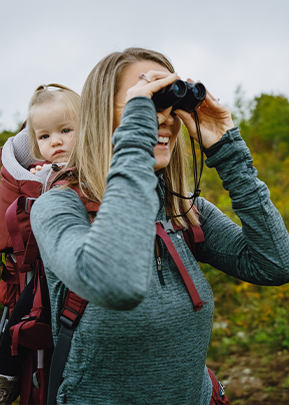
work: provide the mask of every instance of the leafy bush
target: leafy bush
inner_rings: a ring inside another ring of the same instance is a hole
[[[215,309],[214,327],[208,355],[214,360],[230,354],[249,350],[273,352],[284,349],[289,348],[289,332],[287,310],[289,302],[289,284],[278,287],[265,287],[249,284],[233,278],[217,270],[206,264],[202,264],[201,267],[214,291]],[[258,177],[267,184],[270,190],[272,200],[282,216],[288,230],[289,222],[289,128],[289,101],[282,95],[262,95],[249,102],[245,100],[239,88],[236,95],[235,110],[234,116],[249,147],[253,156],[254,164],[258,171]],[[222,188],[222,183],[215,169],[204,168],[201,184],[201,195],[214,204],[240,226],[240,222],[232,210],[228,192]],[[189,135],[184,127],[189,152],[190,148]],[[200,161],[200,152],[197,148],[198,161]],[[193,190],[193,179],[191,175],[190,182]]]

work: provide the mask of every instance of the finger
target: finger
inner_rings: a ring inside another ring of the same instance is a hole
[[[154,93],[167,86],[171,84],[180,77],[175,73],[155,71],[152,70],[148,72],[140,75],[139,80],[136,85],[128,89],[126,97],[126,102],[133,98],[137,96],[145,96],[151,98]]]
[[[177,109],[178,110],[174,110],[174,112],[183,122],[188,130],[189,133],[192,138],[197,139],[196,125],[195,122],[194,117],[189,113],[183,110]]]
[[[192,127],[194,130],[195,128],[195,120],[193,116],[189,113],[183,110],[181,110],[177,109],[179,110],[174,110],[174,112],[183,122],[188,129]]]
[[[165,78],[171,75],[173,73],[168,72],[158,71],[151,70],[146,73],[141,73],[141,75],[139,77],[139,83],[143,85],[144,85],[146,81],[148,83]]]
[[[222,109],[223,107],[219,102],[212,94],[207,91],[207,94],[205,100],[206,104],[208,107],[213,109],[216,110]]]
[[[146,76],[152,81],[158,80],[169,76],[174,73],[169,72],[159,71],[151,70],[146,73]]]
[[[219,103],[219,99],[214,97],[206,88],[208,99],[210,99],[215,102]]]
[[[173,73],[166,77],[155,80],[148,84],[149,87],[148,88],[152,91],[150,92],[154,93],[171,84],[178,79],[178,75],[175,73]]]
[[[184,121],[184,120],[188,120],[192,119],[193,121],[193,118],[191,114],[184,110],[178,109],[176,109],[175,111],[174,109],[174,113],[178,116]]]

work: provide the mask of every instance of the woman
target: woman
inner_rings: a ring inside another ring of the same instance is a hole
[[[207,165],[217,169],[225,187],[230,192],[233,208],[242,221],[241,229],[205,199],[198,197],[196,201],[199,220],[191,209],[186,216],[193,225],[200,221],[205,240],[197,245],[196,260],[189,250],[180,231],[168,234],[200,295],[201,307],[195,308],[176,265],[160,239],[155,243],[155,221],[165,221],[171,217],[178,226],[185,224],[185,218],[176,216],[190,209],[189,201],[180,199],[165,191],[165,187],[187,196],[187,188],[184,171],[184,153],[183,136],[179,129],[183,120],[191,136],[197,139],[195,123],[191,114],[177,109],[173,114],[170,108],[157,113],[151,98],[155,92],[170,84],[178,78],[168,60],[157,52],[132,47],[122,53],[109,54],[91,72],[83,88],[79,130],[74,156],[70,164],[76,165],[83,190],[93,200],[103,202],[92,226],[84,207],[76,193],[70,189],[52,190],[39,198],[34,205],[31,218],[32,225],[46,269],[52,307],[53,334],[56,340],[59,332],[59,318],[67,287],[89,302],[72,339],[72,344],[57,397],[57,404],[176,404],[211,405],[215,403],[228,403],[215,378],[205,365],[213,318],[213,298],[211,289],[199,267],[197,261],[209,263],[227,273],[252,283],[267,285],[278,285],[289,281],[288,235],[280,216],[270,200],[267,186],[257,179],[249,151],[232,122],[230,111],[215,100],[209,93],[198,111],[203,141],[207,156]],[[161,267],[157,267],[157,259],[161,260]]]

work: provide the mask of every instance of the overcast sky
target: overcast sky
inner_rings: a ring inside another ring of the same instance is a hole
[[[92,68],[102,57],[111,52],[118,51],[130,46],[139,46],[157,50],[165,54],[173,63],[178,74],[184,79],[188,77],[201,80],[210,91],[223,102],[232,107],[236,88],[240,83],[248,99],[265,92],[289,96],[289,0],[104,0],[0,0],[0,129],[15,129],[16,121],[25,119],[29,99],[38,85],[54,82],[63,84],[80,93],[85,80]]]

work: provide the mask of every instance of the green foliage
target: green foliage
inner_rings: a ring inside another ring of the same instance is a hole
[[[249,284],[233,278],[217,270],[206,264],[201,264],[203,271],[213,289],[215,305],[214,327],[208,354],[211,359],[216,360],[232,355],[252,351],[260,354],[281,351],[289,347],[289,332],[287,310],[289,303],[289,285],[277,287],[265,287]],[[268,185],[271,195],[271,199],[281,214],[288,229],[289,227],[289,100],[282,95],[272,95],[264,94],[249,101],[245,100],[243,90],[239,86],[236,91],[233,113],[234,122],[239,125],[243,137],[249,147],[253,157],[254,165],[258,171],[258,177]],[[228,192],[223,189],[221,181],[215,169],[209,169],[205,166],[201,182],[201,195],[214,204],[240,226],[240,222],[232,210]],[[188,149],[190,149],[189,135],[185,131],[188,143]],[[200,164],[200,152],[197,148],[198,163]],[[193,177],[190,177],[191,190],[193,188]],[[190,167],[193,159],[190,158]],[[284,382],[287,388],[288,382]]]
[[[254,99],[254,105],[251,111],[251,116],[249,121],[250,129],[250,140],[255,149],[261,148],[261,150],[276,150],[283,151],[283,156],[289,149],[289,144],[288,140],[289,132],[289,100],[285,97],[281,95],[275,96],[274,95],[262,94],[261,96]]]
[[[9,137],[14,136],[15,136],[18,131],[14,132],[3,130],[0,134],[0,147],[4,145],[4,144],[7,140]]]

